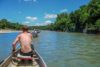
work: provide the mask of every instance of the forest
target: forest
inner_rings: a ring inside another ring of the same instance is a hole
[[[8,30],[6,29],[10,30],[8,29],[12,30],[10,29],[15,30],[20,30],[23,25],[18,23],[19,22],[15,23],[11,23],[13,22],[6,20],[8,19],[1,19],[0,22],[0,29],[4,29]]]
[[[81,6],[79,9],[78,9],[70,13],[65,12],[65,13],[58,14],[56,19],[55,23],[53,23],[47,26],[46,28],[50,30],[62,31],[77,32],[86,32],[95,33],[100,32],[100,0],[92,0],[86,5]]]

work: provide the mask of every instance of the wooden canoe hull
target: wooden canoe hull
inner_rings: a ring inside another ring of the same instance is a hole
[[[44,61],[37,51],[35,50],[34,49],[35,53],[35,54],[38,59],[35,59],[35,62],[39,65],[35,66],[25,66],[23,65],[22,67],[47,67],[46,63]],[[12,55],[11,55],[3,61],[0,65],[0,67],[15,67],[13,66],[9,66],[12,65]],[[16,67],[20,67],[21,66],[14,66]]]

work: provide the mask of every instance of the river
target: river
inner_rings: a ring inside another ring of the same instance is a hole
[[[33,45],[34,43],[35,48],[40,54],[42,56],[48,67],[100,67],[100,35],[85,34],[81,33],[72,33],[62,32],[46,31],[41,31],[38,38],[34,38],[33,41]],[[12,43],[18,33],[7,33],[3,34],[0,34],[0,61],[4,59],[11,54],[11,49]]]

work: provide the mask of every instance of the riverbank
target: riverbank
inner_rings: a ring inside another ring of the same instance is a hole
[[[0,30],[0,33],[10,33],[17,32],[21,32],[21,30]],[[29,30],[29,32],[32,32],[32,30]]]
[[[17,32],[21,32],[17,30],[0,30],[0,33],[10,33]]]

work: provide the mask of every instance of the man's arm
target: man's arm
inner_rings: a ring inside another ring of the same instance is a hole
[[[33,41],[33,36],[31,32],[30,35],[30,36]]]
[[[12,45],[13,47],[13,51],[17,50],[16,49],[16,44],[18,43],[20,35],[18,35]]]
[[[33,36],[31,32],[30,34],[32,35],[30,35],[33,42]],[[34,47],[32,43],[31,46],[32,50],[34,50]]]

